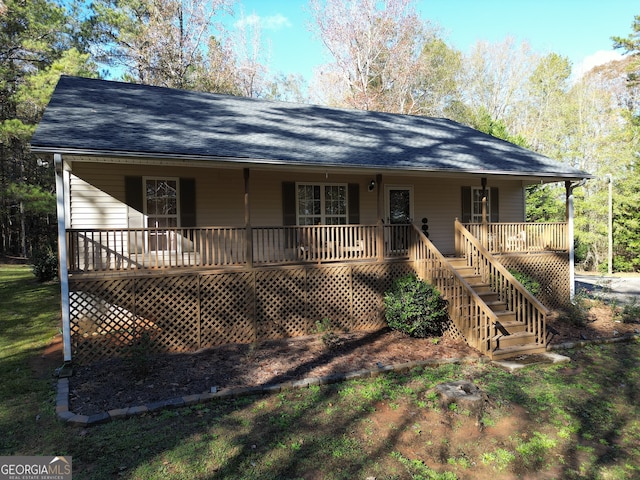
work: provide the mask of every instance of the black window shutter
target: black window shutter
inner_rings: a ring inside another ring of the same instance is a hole
[[[143,212],[143,184],[141,176],[125,176],[125,203],[130,207],[141,213]]]
[[[282,200],[283,222],[283,226],[291,226],[297,224],[296,207],[296,193],[295,182],[282,182]]]
[[[180,217],[181,227],[196,227],[196,182],[195,178],[180,178]]]
[[[497,187],[492,187],[490,190],[490,210],[491,208],[490,216],[491,222],[499,222],[499,193]]]
[[[355,183],[349,183],[348,186],[348,224],[360,224],[360,216],[359,193],[359,184]]]
[[[461,189],[461,204],[462,208],[461,217],[461,223],[467,223],[471,222],[471,214],[472,214],[471,210],[472,206],[471,193],[471,187],[464,187],[464,185]]]

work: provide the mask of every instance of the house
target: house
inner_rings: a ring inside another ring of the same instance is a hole
[[[572,187],[589,174],[449,120],[268,101],[62,76],[30,145],[35,153],[53,155],[56,172],[65,361],[87,362],[117,353],[142,337],[150,338],[154,349],[169,351],[190,351],[222,343],[243,342],[313,333],[316,321],[329,318],[337,327],[357,331],[383,326],[382,296],[394,278],[410,271],[435,284],[447,298],[455,332],[492,359],[546,348],[546,309],[569,301],[572,275]],[[565,182],[567,197],[567,222],[525,224],[525,187],[531,183]],[[535,277],[544,286],[540,298],[534,298],[511,276],[510,269]]]

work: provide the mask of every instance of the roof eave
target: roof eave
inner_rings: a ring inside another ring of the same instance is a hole
[[[284,167],[300,169],[335,169],[351,171],[360,170],[383,172],[407,172],[429,174],[467,175],[478,176],[506,176],[526,180],[534,179],[548,183],[567,181],[578,181],[595,177],[585,172],[535,172],[473,169],[463,170],[428,168],[400,168],[381,165],[369,165],[334,163],[326,163],[322,164],[305,162],[262,158],[228,157],[212,155],[202,155],[171,153],[144,152],[86,149],[82,149],[70,147],[56,147],[41,145],[31,145],[31,152],[90,157],[103,157],[129,159],[133,158],[146,159],[160,163],[175,162],[183,163],[187,161],[200,162],[213,162],[217,164],[230,166],[234,165],[239,166],[253,165],[267,167]]]

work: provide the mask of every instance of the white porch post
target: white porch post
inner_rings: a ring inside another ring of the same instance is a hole
[[[574,239],[574,203],[573,186],[570,181],[565,181],[566,197],[566,215],[568,228],[567,229],[567,239],[569,251],[569,271],[570,293],[570,300],[573,301],[575,296],[575,262]]]
[[[66,231],[64,168],[61,154],[54,154],[56,186],[56,195],[58,230],[58,247],[59,269],[59,277],[61,288],[61,309],[63,333],[63,352],[64,362],[71,362],[72,358],[71,351],[70,316],[69,290],[67,252]]]

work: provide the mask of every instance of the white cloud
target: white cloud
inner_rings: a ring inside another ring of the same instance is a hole
[[[259,26],[265,30],[279,30],[285,28],[291,27],[292,25],[288,18],[281,14],[277,14],[264,17],[254,14],[244,17],[234,24],[237,28],[241,28],[253,26]]]
[[[594,67],[605,64],[612,61],[620,60],[624,57],[620,52],[611,50],[601,50],[584,58],[581,62],[574,66],[573,73],[576,78],[580,78],[581,77]]]

